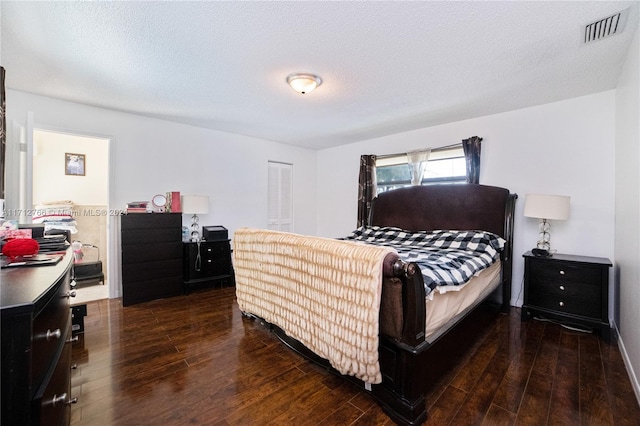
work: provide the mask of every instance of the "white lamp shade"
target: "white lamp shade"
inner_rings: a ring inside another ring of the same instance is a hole
[[[189,214],[208,214],[209,210],[209,196],[187,195],[181,196],[182,208],[182,212]]]
[[[551,195],[527,194],[525,199],[524,216],[528,217],[551,220],[566,220],[569,218],[570,206],[570,196]]]

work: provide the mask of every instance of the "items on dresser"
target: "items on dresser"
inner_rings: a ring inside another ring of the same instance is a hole
[[[184,251],[184,292],[187,293],[191,290],[202,287],[211,286],[218,284],[225,286],[233,286],[235,283],[231,257],[231,251],[229,239],[221,239],[219,240],[214,240],[194,242],[187,242],[183,243]]]
[[[538,257],[527,251],[523,256],[525,260],[524,293],[524,302],[522,308],[522,321],[526,320],[531,316],[537,315],[558,321],[567,325],[599,330],[601,335],[605,341],[609,341],[610,333],[608,314],[609,269],[612,265],[611,261],[605,258],[559,254],[555,254],[551,257]]]
[[[182,294],[183,278],[183,252],[181,236],[181,221],[182,217],[180,213],[150,213],[148,214],[128,214],[120,216],[121,224],[122,278],[123,306]]]
[[[38,268],[4,268],[0,273],[1,347],[1,423],[8,425],[68,425],[70,421],[70,404],[76,400],[70,395],[71,341],[71,321],[70,298],[76,294],[71,288],[71,267],[73,257],[69,249],[63,259],[53,266]]]
[[[53,234],[51,235],[47,235],[34,239],[38,242],[40,249],[40,253],[49,252],[54,252],[63,251],[67,249],[70,245],[67,239],[66,234]]]
[[[64,255],[62,254],[35,254],[37,255],[25,256],[19,256],[12,258],[5,256],[4,255],[0,261],[0,267],[2,268],[38,266],[48,266],[55,265],[63,259]]]

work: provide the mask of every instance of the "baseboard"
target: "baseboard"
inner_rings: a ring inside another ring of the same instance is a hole
[[[616,324],[614,322],[615,332],[618,337],[617,341],[625,365],[637,400],[640,405],[640,383],[631,363],[623,341]]]

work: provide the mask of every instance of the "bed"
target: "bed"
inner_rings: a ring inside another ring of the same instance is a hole
[[[463,353],[482,325],[509,309],[512,265],[513,215],[517,195],[504,188],[482,185],[462,184],[409,187],[381,193],[372,203],[369,226],[376,230],[398,229],[407,233],[444,230],[485,231],[500,238],[497,260],[477,273],[457,291],[438,292],[425,285],[428,278],[418,262],[403,260],[397,250],[384,244],[373,245],[349,238],[330,239],[252,229],[238,229],[234,236],[234,263],[238,304],[245,317],[262,321],[289,347],[369,391],[391,418],[399,424],[421,424],[427,417],[425,395],[447,370],[458,354]]]

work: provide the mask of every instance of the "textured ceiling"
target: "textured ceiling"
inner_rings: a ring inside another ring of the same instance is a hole
[[[487,115],[593,93],[614,88],[639,18],[638,1],[571,2],[281,2],[21,2],[1,1],[1,63],[7,69],[6,86],[11,89],[310,148],[324,148],[463,119]],[[623,32],[586,46],[581,43],[583,25],[631,7]],[[299,95],[286,85],[286,76],[293,72],[312,72],[322,76],[323,84],[312,94]]]

